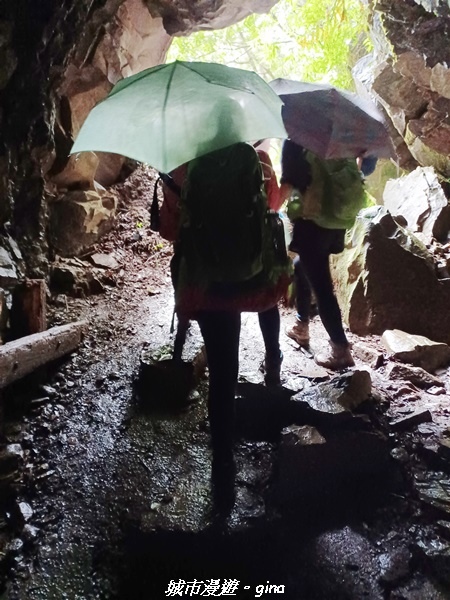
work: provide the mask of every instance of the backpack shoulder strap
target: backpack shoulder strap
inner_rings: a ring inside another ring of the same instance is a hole
[[[160,228],[160,218],[158,196],[158,184],[163,180],[159,175],[155,182],[153,192],[153,196],[151,205],[150,210],[150,228],[152,231],[159,232]]]

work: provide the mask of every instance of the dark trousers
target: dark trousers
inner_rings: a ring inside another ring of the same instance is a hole
[[[237,383],[239,366],[239,346],[241,323],[241,313],[236,311],[200,311],[196,317],[204,340],[209,370],[208,412],[211,430],[213,453],[217,455],[230,454],[233,443],[235,391]],[[268,359],[279,360],[280,354],[279,340],[280,322],[278,307],[274,307],[258,315],[262,334]]]
[[[311,300],[311,287],[315,294],[320,318],[332,342],[343,345],[348,343],[343,327],[340,309],[334,291],[330,270],[329,260],[330,254],[341,253],[344,247],[345,230],[339,229],[325,229],[308,220],[299,219],[293,222],[293,238],[289,249],[299,254],[294,260],[294,277],[296,292],[296,303],[298,318],[302,321],[308,322]]]
[[[270,363],[272,361],[276,363],[280,360],[280,347],[279,343],[280,323],[280,316],[278,308],[276,304],[275,306],[263,312],[258,313],[259,323],[265,346],[266,357]]]
[[[239,344],[241,324],[241,316],[239,311],[199,311],[197,319],[204,340],[208,364],[209,376],[208,410],[211,432],[213,454],[228,454],[232,451],[233,437],[234,409],[235,391],[237,382],[239,365]]]

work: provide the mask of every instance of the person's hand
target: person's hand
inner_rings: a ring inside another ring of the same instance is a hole
[[[281,207],[285,202],[291,195],[292,193],[293,187],[291,184],[287,183],[283,183],[280,185],[279,194],[279,206]]]

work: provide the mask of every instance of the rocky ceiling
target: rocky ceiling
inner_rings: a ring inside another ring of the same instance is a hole
[[[24,272],[34,276],[46,276],[48,259],[55,253],[70,255],[78,250],[65,247],[51,226],[74,221],[85,241],[78,248],[95,240],[114,215],[115,201],[106,188],[118,177],[123,161],[118,156],[88,155],[76,162],[67,158],[74,138],[89,110],[123,77],[164,61],[173,35],[187,35],[197,30],[223,28],[254,12],[267,12],[278,0],[59,0],[23,0],[16,2],[0,0],[0,225],[3,238],[16,239],[24,256]],[[450,87],[449,2],[442,0],[360,0],[371,7],[370,24],[375,50],[355,67],[355,77],[362,92],[374,94],[387,113],[400,164],[409,170],[419,165],[432,165],[445,177],[450,177]]]

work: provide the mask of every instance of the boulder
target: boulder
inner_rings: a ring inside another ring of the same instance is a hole
[[[142,404],[150,408],[167,409],[177,409],[184,408],[194,400],[190,393],[204,375],[207,366],[204,346],[200,343],[196,345],[186,348],[185,355],[186,360],[176,360],[172,359],[173,348],[169,346],[164,346],[156,350],[150,350],[146,348],[141,352],[139,376],[135,386]]]
[[[79,190],[69,192],[60,199],[50,205],[50,237],[52,245],[61,256],[65,257],[78,255],[85,251],[103,236],[107,232],[113,227],[117,206],[117,197],[111,193],[100,194],[94,191],[83,191]]]
[[[327,381],[311,387],[305,391],[302,391],[295,395],[292,400],[297,403],[305,403],[316,412],[328,415],[338,415],[342,413],[347,413],[369,399],[371,391],[371,380],[370,373],[365,370],[355,370],[345,374],[336,376]]]
[[[385,187],[383,195],[383,202],[386,209],[391,213],[394,218],[401,216],[405,219],[409,230],[415,233],[421,232],[421,238],[426,244],[430,244],[433,238],[446,242],[450,226],[450,209],[446,196],[433,167],[419,167],[406,176],[388,181]]]
[[[395,358],[401,361],[411,363],[427,371],[431,372],[450,363],[450,348],[447,344],[435,342],[421,335],[412,335],[396,329],[394,330],[388,330],[383,333],[381,340],[389,353]]]
[[[409,333],[426,336],[438,342],[450,342],[450,315],[448,308],[450,301],[450,279],[438,279],[433,257],[422,242],[396,222],[384,207],[371,207],[360,212],[353,229],[348,232],[345,250],[332,261],[333,277],[344,320],[349,326],[351,331],[362,336],[373,333],[380,335],[387,329],[399,329]]]

